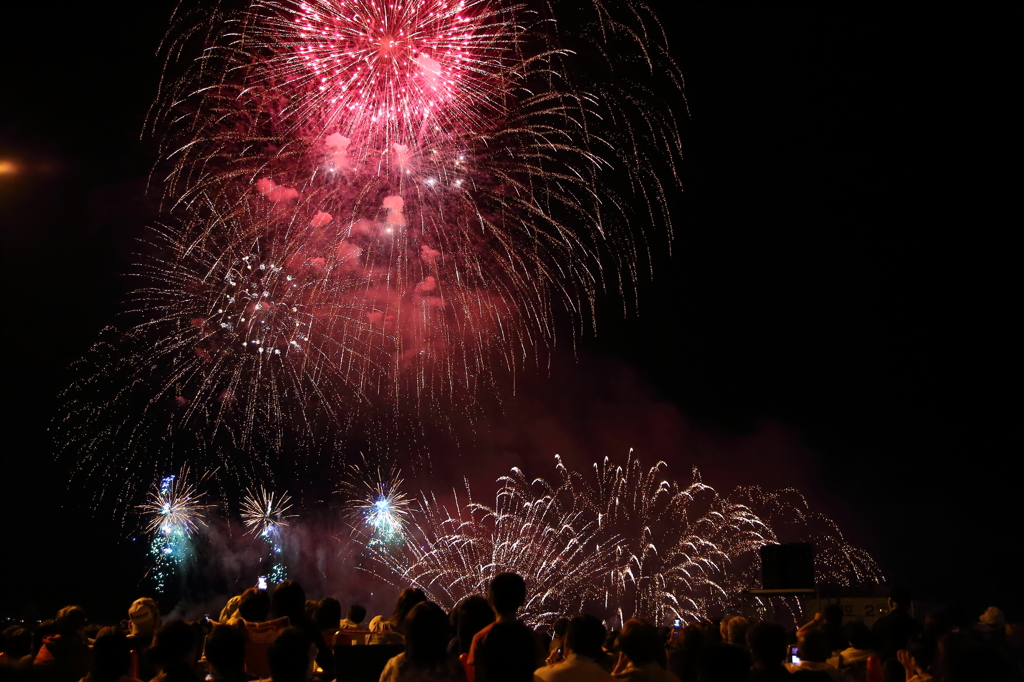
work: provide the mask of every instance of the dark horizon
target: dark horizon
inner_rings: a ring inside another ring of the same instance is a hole
[[[469,466],[478,485],[517,464],[534,476],[553,477],[555,453],[579,467],[606,457],[622,461],[631,446],[646,464],[665,459],[674,478],[687,481],[693,465],[722,493],[737,485],[794,486],[876,558],[891,581],[909,585],[923,601],[961,600],[981,609],[993,604],[1020,618],[1024,591],[1015,576],[1024,556],[1019,539],[1019,486],[1010,459],[1020,452],[1006,380],[1015,377],[1002,320],[1010,316],[1000,243],[983,232],[998,211],[979,188],[982,146],[953,111],[986,93],[961,62],[968,43],[995,63],[1008,63],[1009,18],[921,16],[912,9],[889,9],[883,17],[861,8],[779,9],[750,4],[729,8],[685,3],[657,6],[685,79],[689,117],[679,111],[684,139],[683,188],[672,201],[676,237],[670,249],[654,237],[653,279],[638,283],[638,314],[621,315],[621,300],[609,294],[598,301],[597,334],[582,339],[576,358],[565,343],[550,372],[525,372],[518,393],[470,445],[451,439],[456,455],[435,454],[436,478],[422,483],[449,488]],[[10,27],[46,27],[45,40],[33,29],[11,38],[5,65],[6,96],[0,106],[0,159],[15,162],[19,172],[0,176],[5,283],[10,303],[4,346],[7,395],[2,515],[8,522],[0,611],[19,610],[32,602],[43,615],[66,603],[123,598],[141,576],[131,529],[89,517],[79,491],[67,492],[68,463],[54,463],[47,431],[73,361],[84,355],[103,327],[117,323],[137,240],[159,214],[147,177],[155,157],[153,138],[139,137],[161,73],[157,50],[174,3],[118,4],[103,8],[20,5]],[[956,97],[934,88],[947,74],[958,81]],[[950,46],[944,32],[955,20],[960,41]],[[113,15],[131,21],[131,31],[117,27]]]

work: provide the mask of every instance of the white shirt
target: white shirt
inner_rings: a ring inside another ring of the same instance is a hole
[[[820,671],[825,672],[832,678],[833,682],[853,682],[852,678],[844,672],[825,662],[814,662],[804,660],[798,665],[794,665],[787,663],[786,666],[791,672],[796,672],[802,670]]]
[[[624,682],[680,682],[677,676],[663,668],[657,662],[651,662],[638,668],[631,664],[615,677]]]
[[[394,631],[395,624],[380,615],[373,618],[370,622],[368,628],[373,634],[366,635],[366,644],[404,644],[404,637],[399,633]]]
[[[380,682],[466,682],[465,672],[461,664],[453,658],[447,660],[445,664],[434,670],[429,670],[412,666],[404,666],[405,654],[401,653],[388,661],[380,677]]]
[[[837,655],[831,658],[826,662],[835,667],[841,669],[849,665],[863,660],[869,657],[873,652],[868,649],[856,649],[851,647],[844,650]]]
[[[562,662],[537,669],[534,674],[535,682],[619,682],[592,659],[571,652],[568,657]]]

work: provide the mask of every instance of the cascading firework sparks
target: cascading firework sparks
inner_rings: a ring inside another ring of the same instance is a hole
[[[259,491],[248,491],[241,504],[241,516],[247,528],[247,532],[258,536],[270,546],[271,554],[271,569],[265,580],[272,584],[279,584],[287,579],[287,568],[282,559],[281,529],[289,525],[287,520],[295,515],[285,513],[292,508],[288,492],[283,493],[275,499],[275,494],[260,486]]]
[[[164,447],[219,462],[244,485],[273,473],[290,438],[300,452],[317,452],[358,424],[410,419],[446,425],[458,414],[472,419],[479,395],[500,395],[522,366],[545,364],[558,328],[570,328],[573,341],[594,325],[595,300],[606,289],[625,295],[651,260],[645,229],[672,236],[668,197],[677,187],[681,142],[669,96],[683,87],[657,18],[641,3],[604,5],[570,0],[539,13],[503,0],[254,0],[242,9],[182,9],[169,36],[167,76],[149,122],[162,147],[154,176],[164,189],[166,227],[157,228],[138,269],[143,281],[132,296],[133,324],[89,359],[97,365],[65,392],[66,416],[57,423],[61,448],[78,461],[78,473],[98,491],[129,462],[140,477],[167,460]],[[132,483],[117,490],[122,505],[138,491]],[[197,442],[172,448],[167,433]],[[572,23],[560,33],[559,15]]]
[[[741,486],[734,491],[730,498],[749,508],[772,527],[780,542],[811,542],[815,548],[815,574],[817,583],[828,583],[846,586],[881,582],[883,577],[878,565],[868,552],[849,543],[835,521],[822,513],[812,511],[803,495],[798,490],[791,488],[775,491],[767,491],[758,486]]]
[[[563,307],[575,318],[575,332],[592,325],[592,301],[599,289],[636,280],[644,223],[670,226],[665,193],[678,182],[673,170],[681,147],[671,104],[651,94],[681,89],[681,77],[667,50],[664,33],[651,12],[639,5],[617,13],[597,3],[564,7],[579,37],[601,57],[580,70],[572,50],[561,45],[555,20],[500,1],[261,0],[237,15],[214,15],[204,31],[212,36],[201,60],[171,85],[157,108],[154,124],[163,123],[165,156],[173,160],[165,184],[171,200],[192,204],[195,198],[215,196],[231,206],[247,193],[274,208],[334,219],[319,231],[332,245],[317,263],[351,281],[365,320],[392,337],[389,367],[374,388],[394,401],[411,394],[420,408],[447,394],[490,386],[495,365],[512,370],[535,359],[554,343],[553,309]],[[351,305],[353,295],[324,292],[322,306]],[[344,351],[358,358],[359,344]]]
[[[565,509],[555,493],[536,497],[526,492],[530,487],[517,469],[510,476],[502,478],[493,508],[474,503],[467,483],[466,502],[460,505],[457,493],[452,512],[432,495],[424,494],[416,501],[409,526],[411,537],[401,554],[369,547],[372,557],[390,573],[390,579],[397,585],[412,585],[424,590],[430,599],[450,609],[467,596],[486,593],[489,582],[499,573],[513,571],[525,577],[528,590],[527,600],[518,616],[531,625],[549,622],[559,615],[579,611],[584,603],[599,596],[594,586],[605,570],[605,553],[610,549],[595,542],[597,523],[585,521],[577,511]]]
[[[78,454],[78,474],[84,480],[103,481],[125,470],[161,466],[172,449],[168,442],[199,455],[216,448],[233,461],[227,472],[244,481],[265,478],[270,472],[250,452],[262,446],[279,452],[289,425],[302,437],[302,428],[334,424],[367,403],[366,392],[379,377],[384,351],[369,359],[374,344],[387,345],[387,332],[366,321],[361,308],[348,309],[337,301],[351,283],[320,266],[325,248],[307,235],[318,227],[292,214],[262,211],[253,205],[242,214],[151,230],[139,275],[144,284],[132,293],[131,306],[144,320],[94,347],[95,358],[79,363],[85,375],[65,392],[66,413],[59,425],[67,446]],[[97,505],[108,494],[130,500],[140,479],[130,476],[118,486],[94,485]],[[106,456],[112,447],[122,454],[117,460]],[[323,305],[323,297],[334,299],[335,305]],[[347,353],[357,345],[360,353]]]
[[[618,627],[634,616],[665,624],[676,618],[690,623],[751,600],[741,594],[755,585],[760,567],[758,549],[779,539],[771,525],[755,511],[799,511],[787,498],[794,492],[767,493],[756,488],[740,488],[730,497],[723,497],[695,476],[686,487],[663,479],[664,462],[646,470],[631,454],[624,467],[605,460],[602,466],[594,465],[594,481],[556,461],[561,483],[556,487],[539,478],[530,483],[518,469],[501,479],[494,509],[456,498],[452,512],[427,493],[420,498],[409,523],[411,538],[403,555],[381,552],[371,553],[394,584],[417,586],[449,608],[471,593],[484,594],[489,579],[502,571],[515,571],[527,578],[528,600],[523,616],[535,626],[567,613],[585,611],[599,615]],[[879,583],[883,576],[874,560],[864,551],[848,544],[830,519],[804,510],[797,520],[804,532],[786,531],[787,541],[812,541],[823,550],[815,557],[818,583],[847,584]],[[772,604],[775,608],[796,613],[799,604]],[[770,605],[760,596],[751,607],[762,611]]]
[[[702,482],[695,468],[692,482],[684,487],[663,478],[664,461],[646,470],[631,452],[623,467],[606,458],[601,466],[594,465],[594,483],[571,472],[556,458],[563,488],[572,497],[574,506],[598,517],[602,536],[618,536],[613,562],[604,578],[605,604],[616,606],[608,619],[621,625],[636,613],[654,623],[667,623],[677,618],[694,622],[741,589],[750,586],[749,577],[737,569],[763,545],[776,541],[772,529],[745,506],[719,496],[715,490]]]
[[[140,505],[140,511],[148,516],[147,531],[151,534],[150,551],[154,561],[152,572],[157,591],[163,593],[171,576],[188,558],[191,552],[190,538],[201,525],[205,525],[204,516],[210,505],[202,504],[202,496],[197,489],[197,485],[188,481],[188,468],[183,468],[179,474],[166,477],[154,485],[145,504]]]

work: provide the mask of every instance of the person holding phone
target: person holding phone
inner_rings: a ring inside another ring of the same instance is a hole
[[[565,660],[556,664],[543,666],[535,671],[535,679],[541,682],[615,682],[616,678],[607,673],[597,662],[603,655],[602,646],[607,632],[599,619],[589,615],[580,615],[571,619],[567,631],[565,643]]]
[[[835,682],[853,682],[852,678],[846,673],[826,662],[832,653],[829,634],[822,630],[812,630],[806,634],[800,642],[798,650],[798,657],[799,663],[791,663],[786,666],[792,672],[807,671],[805,670],[824,672]]]
[[[545,663],[550,665],[559,662],[564,659],[564,641],[569,622],[569,618],[561,617],[554,622],[553,627],[553,637],[549,647],[549,656]]]

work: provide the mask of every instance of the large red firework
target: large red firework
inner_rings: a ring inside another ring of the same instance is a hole
[[[515,38],[516,29],[505,11],[494,10],[481,0],[285,0],[256,6],[252,36],[270,55],[251,75],[256,81],[283,84],[289,98],[287,117],[296,126],[311,127],[323,134],[338,133],[358,149],[373,156],[389,155],[401,165],[407,151],[442,145],[480,127],[501,109],[504,89],[501,60]]]
[[[128,457],[157,459],[156,434],[171,430],[203,452],[223,446],[234,476],[271,466],[271,455],[322,447],[362,420],[389,435],[397,418],[422,425],[473,417],[477,396],[494,395],[524,365],[543,365],[560,329],[575,339],[594,324],[595,302],[603,289],[627,293],[650,261],[646,230],[671,233],[668,196],[677,187],[681,145],[673,106],[660,95],[679,90],[682,82],[658,20],[643,4],[560,0],[557,12],[571,20],[560,34],[551,8],[533,12],[511,0],[251,0],[238,9],[200,7],[182,14],[167,43],[168,69],[150,121],[162,142],[156,176],[172,213],[139,263],[145,282],[131,299],[140,321],[86,363],[94,366],[66,394],[69,415],[60,428],[86,476],[113,476]],[[114,406],[124,415],[123,425],[110,429]]]

